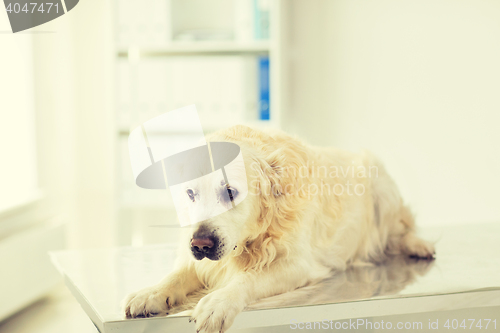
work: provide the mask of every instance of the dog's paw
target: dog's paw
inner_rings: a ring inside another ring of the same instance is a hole
[[[409,256],[414,258],[425,259],[433,259],[435,254],[435,249],[433,245],[429,242],[423,240],[418,237],[414,234],[408,234],[404,239],[404,252]]]
[[[126,317],[149,317],[151,316],[168,314],[168,310],[177,304],[181,303],[184,296],[178,293],[172,292],[172,293],[162,288],[156,287],[149,287],[127,296],[124,301],[124,309]]]
[[[190,321],[194,321],[196,325],[196,331],[199,333],[206,333],[223,332],[227,331],[232,324],[237,314],[241,312],[245,306],[240,298],[236,295],[225,291],[221,289],[213,292],[202,298],[197,305],[194,310]]]

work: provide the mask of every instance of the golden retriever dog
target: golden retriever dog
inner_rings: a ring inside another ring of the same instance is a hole
[[[242,126],[236,126],[207,136],[208,142],[232,142],[239,146],[243,154],[246,176],[227,184],[214,172],[212,179],[207,178],[203,185],[193,188],[186,184],[186,197],[192,206],[189,211],[206,210],[206,197],[212,197],[213,205],[232,205],[214,197],[223,189],[228,191],[230,200],[238,203],[233,209],[183,229],[185,236],[181,239],[179,253],[174,270],[156,285],[144,289],[130,295],[125,299],[125,314],[130,317],[147,316],[168,313],[169,309],[185,302],[188,295],[206,288],[209,293],[201,299],[192,311],[191,318],[195,323],[197,331],[206,333],[227,331],[237,315],[251,303],[263,298],[288,292],[303,286],[314,284],[329,276],[332,270],[345,270],[348,265],[368,264],[382,261],[389,256],[398,255],[432,259],[434,254],[434,246],[416,236],[413,215],[404,203],[395,184],[379,161],[368,152],[356,154],[333,148],[312,147],[282,132],[265,132]],[[248,187],[248,195],[243,199],[239,198],[239,186]],[[242,167],[234,164],[226,169],[228,173]]]

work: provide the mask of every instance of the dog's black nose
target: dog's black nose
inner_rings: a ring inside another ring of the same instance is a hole
[[[214,249],[214,241],[213,237],[201,237],[199,238],[193,238],[191,241],[191,247],[194,254],[203,255],[211,255]]]

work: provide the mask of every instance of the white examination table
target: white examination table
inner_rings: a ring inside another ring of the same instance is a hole
[[[307,322],[371,317],[496,306],[500,306],[500,224],[473,225],[423,229],[421,235],[427,239],[436,241],[437,259],[431,262],[397,258],[383,265],[351,268],[344,272],[335,274],[319,285],[302,288],[284,295],[276,296],[257,302],[238,315],[230,331],[266,331],[273,332],[272,327],[290,325],[291,321],[298,322]],[[67,286],[101,333],[195,332],[194,324],[188,322],[188,317],[181,314],[162,317],[126,319],[121,310],[121,301],[129,293],[158,282],[172,267],[175,256],[174,245],[157,245],[140,248],[129,247],[106,250],[65,251],[51,254],[53,261],[63,275]]]

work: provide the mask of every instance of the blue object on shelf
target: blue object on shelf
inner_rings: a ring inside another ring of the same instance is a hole
[[[259,85],[258,89],[259,95],[259,104],[258,104],[260,120],[270,120],[270,105],[269,82],[269,57],[265,56],[258,57],[258,65]]]

